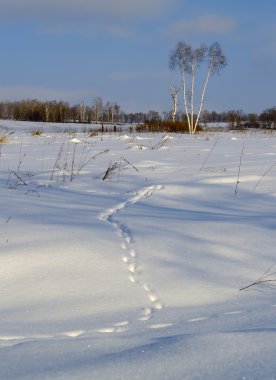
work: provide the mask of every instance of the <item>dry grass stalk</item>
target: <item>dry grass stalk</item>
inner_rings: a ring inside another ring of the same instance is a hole
[[[42,136],[43,132],[44,131],[39,129],[37,130],[32,130],[31,133],[32,136],[38,136],[36,137]]]
[[[206,158],[201,167],[199,171],[202,171],[209,158],[215,147],[218,142],[218,140],[216,140],[213,145]]]
[[[240,157],[238,172],[236,183],[235,192],[235,196],[236,198],[238,188],[238,184],[240,183],[239,179],[240,177],[241,165],[244,152],[244,149],[245,145],[243,141],[243,145]]]
[[[112,163],[112,161],[110,161],[109,165],[104,174],[102,178],[103,181],[111,178],[113,174],[118,173],[118,179],[119,177],[120,171],[126,167],[126,166],[130,166],[131,167],[137,172],[139,172],[139,170],[125,158],[123,157],[122,156],[120,160],[121,161]]]
[[[274,163],[270,166],[270,167],[259,179],[253,189],[254,192],[258,186],[265,176],[275,167],[276,163],[276,162]]]
[[[257,280],[248,285],[244,287],[239,289],[239,291],[242,291],[247,290],[252,287],[255,286],[261,286],[269,288],[273,287],[276,280],[275,278],[271,278],[272,275],[273,277],[276,273],[275,271],[271,273],[271,269],[275,266],[273,265],[267,269]]]
[[[4,135],[0,135],[0,144],[5,144],[9,143],[9,135],[10,137],[13,133],[14,134],[15,131],[11,131],[13,132],[2,134]]]

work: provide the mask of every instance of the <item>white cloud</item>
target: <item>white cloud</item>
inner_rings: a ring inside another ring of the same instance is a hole
[[[200,17],[193,20],[181,20],[177,21],[170,25],[167,31],[169,35],[176,36],[186,34],[188,33],[194,35],[217,35],[226,34],[233,31],[236,27],[236,22],[233,18],[229,17],[225,17],[220,15],[211,14]]]

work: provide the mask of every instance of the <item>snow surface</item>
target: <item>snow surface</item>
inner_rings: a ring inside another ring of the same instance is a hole
[[[52,125],[0,121],[0,136],[7,135],[9,142],[0,146],[0,192],[1,200],[0,223],[0,290],[0,380],[98,379],[276,379],[276,293],[272,282],[253,286],[244,291],[238,289],[250,284],[267,271],[267,280],[275,279],[276,258],[275,253],[276,201],[276,136],[273,132],[221,133],[203,133],[195,136],[127,133],[90,135],[76,126],[62,130]],[[42,136],[32,136],[31,130],[43,129]]]

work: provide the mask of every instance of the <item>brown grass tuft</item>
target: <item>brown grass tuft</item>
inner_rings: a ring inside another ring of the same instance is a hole
[[[189,129],[188,122],[184,122],[176,121],[177,122],[169,121],[158,121],[152,120],[154,121],[147,121],[143,124],[137,126],[136,129],[137,132],[153,132],[172,133],[189,133]],[[199,125],[197,128],[197,132],[198,132],[202,131],[202,127]]]

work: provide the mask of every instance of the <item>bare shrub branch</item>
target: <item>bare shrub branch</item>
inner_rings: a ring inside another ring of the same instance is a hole
[[[247,290],[252,287],[255,286],[262,286],[269,287],[274,286],[276,285],[272,284],[276,282],[276,279],[270,277],[273,276],[276,274],[276,271],[272,272],[271,271],[271,270],[274,266],[274,264],[268,268],[257,280],[246,286],[239,289],[239,291],[242,291]]]
[[[12,172],[16,177],[22,184],[27,186],[27,184],[16,172],[12,171]]]

